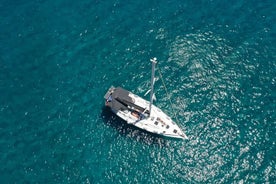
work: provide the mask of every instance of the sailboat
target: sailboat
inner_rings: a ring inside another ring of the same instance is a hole
[[[150,60],[152,64],[151,86],[150,93],[150,102],[144,99],[121,87],[117,87],[111,86],[106,93],[104,97],[105,101],[105,106],[109,107],[117,116],[124,120],[129,124],[137,127],[146,131],[163,136],[168,137],[184,139],[189,139],[185,134],[175,122],[159,108],[153,104],[154,94],[154,84],[155,66],[157,62],[156,57]]]

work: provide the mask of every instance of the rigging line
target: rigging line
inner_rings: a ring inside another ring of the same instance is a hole
[[[157,69],[157,70],[161,79],[162,82],[165,89],[166,94],[170,102],[171,107],[173,110],[174,116],[177,122],[178,124],[179,122],[179,121],[173,108],[172,102],[168,93],[168,91],[164,81],[163,77],[159,68],[158,66]]]

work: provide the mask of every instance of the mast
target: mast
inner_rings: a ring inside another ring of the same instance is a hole
[[[153,101],[154,89],[154,80],[155,70],[155,66],[157,62],[157,58],[153,57],[155,58],[149,60],[152,62],[152,68],[151,83],[151,90],[150,99],[149,114],[151,114],[151,109]]]

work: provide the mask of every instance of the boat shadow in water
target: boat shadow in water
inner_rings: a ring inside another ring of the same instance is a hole
[[[156,144],[162,146],[169,146],[169,139],[166,138],[162,136],[154,134],[138,128],[132,125],[126,124],[128,123],[118,117],[108,108],[104,106],[102,109],[101,117],[106,124],[112,127],[117,130],[120,134],[121,135],[132,138],[145,143],[148,144]]]

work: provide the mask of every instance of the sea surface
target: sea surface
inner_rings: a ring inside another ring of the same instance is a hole
[[[0,0],[0,183],[142,183],[241,183],[276,183],[276,3],[272,0],[154,0],[150,1],[102,0],[32,0]],[[172,117],[175,112],[178,125],[185,131],[189,139],[184,141],[155,136],[128,125],[105,108],[103,96],[111,85],[123,87],[147,99],[144,95],[150,86],[151,67],[150,58],[158,57],[158,68],[162,75],[168,90],[168,96],[158,74],[155,89],[157,100],[155,104]]]

